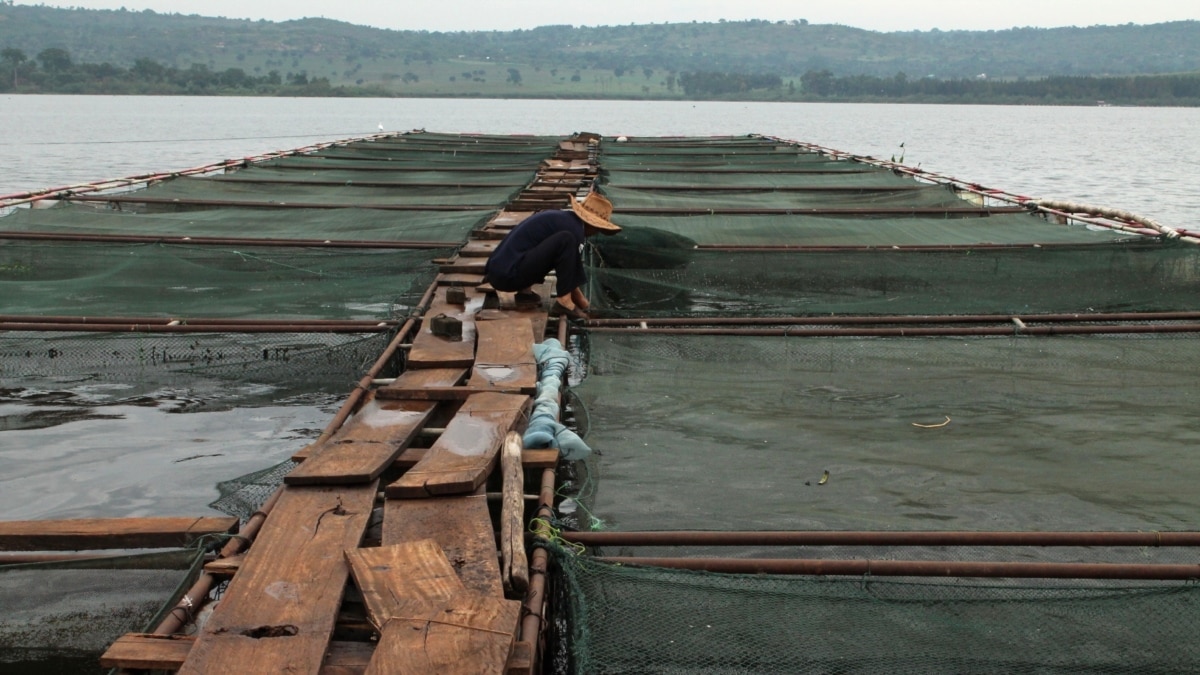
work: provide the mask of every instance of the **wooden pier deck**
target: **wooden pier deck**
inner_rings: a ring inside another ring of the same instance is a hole
[[[526,190],[473,234],[452,258],[439,261],[440,270],[421,320],[414,328],[403,374],[365,393],[353,415],[334,433],[296,454],[301,462],[287,477],[248,552],[208,564],[207,574],[232,577],[210,617],[195,636],[129,634],[116,641],[101,659],[102,666],[128,670],[150,668],[190,673],[533,673],[537,667],[539,631],[523,632],[530,573],[525,541],[525,473],[555,466],[557,450],[524,450],[519,440],[538,384],[533,346],[547,331],[546,307],[517,308],[508,294],[498,294],[498,308],[484,308],[483,262],[506,232],[535,210],[586,193],[595,176],[586,141],[564,141]],[[435,319],[461,322],[461,338],[434,331]],[[367,534],[370,524],[381,517],[376,540]],[[502,495],[500,509],[489,503],[489,493]]]

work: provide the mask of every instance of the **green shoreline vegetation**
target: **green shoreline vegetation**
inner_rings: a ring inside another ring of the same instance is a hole
[[[811,25],[805,20],[598,26],[547,26],[530,30],[445,33],[385,30],[314,18],[276,23],[140,11],[64,9],[0,1],[0,93],[51,94],[700,100],[1088,105],[1200,106],[1200,21],[1159,24],[981,31],[879,33],[837,25]]]

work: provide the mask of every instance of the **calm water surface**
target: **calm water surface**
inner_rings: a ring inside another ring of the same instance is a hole
[[[902,156],[905,163],[1013,193],[1123,208],[1175,225],[1196,228],[1200,194],[1200,109],[577,101],[0,96],[0,194],[191,166],[386,130],[565,135],[582,129],[610,135],[733,135],[760,133],[883,158]],[[7,519],[200,513],[216,495],[214,482],[281,461],[319,432],[337,404],[327,397],[277,406],[267,394],[256,407],[233,407],[190,391],[161,390],[135,406],[123,401],[120,392],[94,394],[86,402],[71,381],[36,385],[0,381],[0,516]],[[179,415],[179,398],[202,401]]]

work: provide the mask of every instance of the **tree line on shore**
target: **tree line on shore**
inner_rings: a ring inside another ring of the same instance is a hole
[[[672,78],[669,95],[647,95],[643,98],[811,101],[863,101],[1051,104],[1200,105],[1200,74],[1121,76],[1117,77],[1059,76],[1031,79],[990,79],[983,77],[951,79],[911,78],[902,72],[890,77],[867,75],[838,76],[827,70],[809,70],[797,79],[786,80],[779,75],[714,71],[682,72]],[[186,68],[173,67],[148,58],[138,58],[129,69],[107,63],[76,62],[65,48],[48,48],[31,57],[15,47],[0,48],[0,92],[80,94],[380,96],[406,95],[374,85],[334,86],[326,77],[311,77],[304,72],[252,74],[237,66],[218,71],[197,62]],[[513,86],[512,96],[522,96],[520,70],[509,67],[507,83]],[[601,90],[592,97],[605,97]],[[638,98],[625,94],[620,98]]]

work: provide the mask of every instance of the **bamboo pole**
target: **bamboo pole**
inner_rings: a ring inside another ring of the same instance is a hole
[[[735,317],[725,316],[701,317],[593,318],[586,323],[589,327],[608,326],[671,326],[755,325],[864,325],[919,324],[1010,323],[1016,318],[1026,323],[1144,321],[1200,321],[1200,312],[1182,311],[1178,312],[1073,313],[1039,314],[890,315],[782,316]]]
[[[192,586],[153,632],[154,635],[168,635],[176,633],[193,617],[195,609],[203,605],[217,578],[208,572],[202,572]],[[231,557],[239,553],[251,543],[280,497],[285,486],[280,485],[256,512],[251,516],[240,530],[238,536],[231,538],[217,554],[218,559]]]
[[[602,557],[596,559],[610,564],[633,565],[737,574],[826,575],[866,576],[1028,578],[1140,580],[1200,580],[1200,564],[1120,564],[1098,563],[1040,563],[870,560],[679,558]]]
[[[1097,547],[1200,547],[1200,532],[1080,532],[928,531],[644,531],[626,532],[604,531],[600,532],[562,532],[563,539],[589,546],[1030,546],[1063,547],[1074,546]]]
[[[1077,325],[1050,326],[968,327],[825,328],[782,329],[774,328],[682,328],[588,327],[591,333],[627,333],[635,335],[712,335],[778,337],[932,337],[955,336],[1006,336],[1019,335],[1040,336],[1073,335],[1200,333],[1200,323],[1181,324],[1147,325],[1109,325],[1105,326]]]
[[[502,579],[507,590],[517,593],[523,593],[528,589],[530,580],[529,565],[525,549],[524,526],[524,469],[522,463],[523,440],[520,433],[513,431],[508,434],[502,447],[501,468],[503,483],[500,522],[501,529]]]
[[[377,249],[422,250],[455,248],[458,244],[451,242],[425,241],[351,240],[210,237],[183,235],[141,235],[25,232],[2,232],[0,240],[73,242],[80,243],[149,243],[197,246],[239,246]]]

